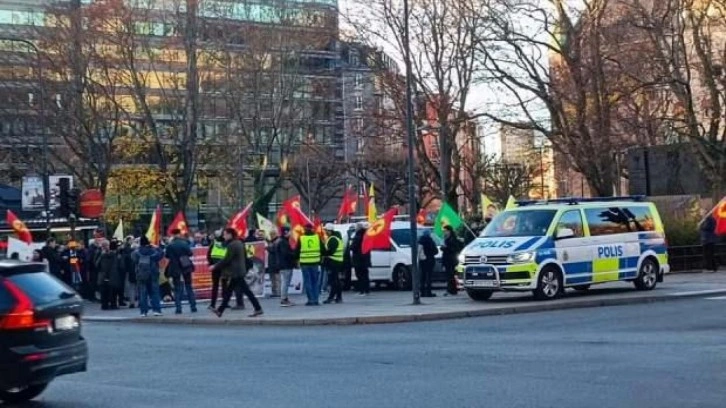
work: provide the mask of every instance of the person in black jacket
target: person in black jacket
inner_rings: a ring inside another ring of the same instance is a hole
[[[432,292],[432,276],[436,262],[435,258],[439,251],[437,246],[431,235],[430,230],[424,229],[418,243],[419,249],[418,251],[419,265],[421,273],[420,277],[421,297],[433,297],[437,296]]]
[[[282,229],[282,237],[275,242],[272,250],[276,253],[277,259],[277,266],[280,272],[281,282],[281,306],[286,307],[293,306],[293,304],[288,297],[289,288],[291,283],[293,271],[296,261],[295,256],[295,252],[290,244],[291,232],[289,226],[284,226]]]
[[[48,263],[48,269],[51,274],[57,278],[67,283],[70,281],[64,276],[63,271],[63,262],[58,248],[56,238],[49,238],[46,243],[46,246],[43,247],[41,251],[43,257]]]
[[[458,295],[458,285],[456,275],[456,268],[458,265],[458,256],[461,249],[461,244],[456,234],[451,226],[446,225],[444,228],[444,244],[442,256],[442,260],[443,266],[447,274],[447,294],[452,295]]]
[[[352,239],[351,246],[351,258],[358,283],[359,296],[366,296],[370,294],[369,268],[371,267],[371,257],[370,253],[363,254],[362,249],[363,239],[367,229],[366,223],[360,223],[356,224],[356,231]]]

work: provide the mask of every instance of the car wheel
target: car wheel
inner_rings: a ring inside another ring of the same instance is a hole
[[[5,403],[14,404],[25,402],[33,399],[42,393],[47,388],[48,384],[44,383],[45,384],[37,384],[26,387],[16,388],[5,390],[0,390],[0,401],[4,401]]]
[[[403,265],[399,265],[394,268],[392,279],[393,283],[393,287],[398,290],[404,291],[407,290],[411,290],[412,286],[411,272],[410,268]]]
[[[589,284],[585,284],[583,285],[579,285],[573,286],[573,290],[574,289],[578,291],[585,291],[589,290],[591,285]]]
[[[493,291],[489,290],[466,289],[466,291],[468,295],[472,300],[479,301],[485,301],[491,298]]]
[[[657,286],[658,274],[658,268],[656,263],[650,258],[645,258],[641,264],[638,276],[633,282],[636,289],[645,291],[652,290]]]
[[[536,299],[541,300],[550,300],[558,298],[563,292],[564,288],[562,275],[559,270],[553,267],[547,267],[540,272],[537,283],[537,287],[533,292]]]

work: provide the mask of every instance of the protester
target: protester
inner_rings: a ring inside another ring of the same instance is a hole
[[[237,238],[237,232],[232,228],[227,228],[223,233],[227,251],[224,258],[212,267],[212,271],[221,270],[223,291],[222,302],[219,308],[213,312],[220,318],[223,314],[228,307],[234,287],[240,286],[243,294],[247,296],[253,306],[254,311],[249,317],[256,317],[262,315],[263,311],[257,299],[247,284],[245,277],[247,273],[247,258],[245,244]]]
[[[140,240],[140,246],[132,254],[132,262],[135,268],[134,273],[136,284],[139,294],[139,306],[141,316],[147,317],[149,310],[149,302],[154,316],[162,316],[161,308],[160,287],[159,283],[160,277],[159,263],[163,257],[162,251],[151,246],[149,240],[146,236],[142,236]]]
[[[290,245],[291,231],[287,225],[282,228],[282,237],[275,242],[275,251],[277,255],[278,268],[280,269],[281,287],[281,307],[287,307],[295,305],[289,300],[288,294],[291,283],[293,271],[295,267],[295,252]]]
[[[275,230],[269,232],[269,240],[266,247],[267,255],[267,272],[270,277],[271,285],[271,297],[276,298],[280,297],[280,272],[278,250],[277,251],[278,244],[281,239]]]
[[[100,251],[96,251],[95,262],[97,273],[97,284],[101,293],[101,310],[111,310],[118,309],[119,277],[119,256],[118,258],[116,243],[112,243],[104,239],[101,243]]]
[[[44,260],[41,251],[36,249],[37,250],[33,250],[31,257],[31,262],[44,262]]]
[[[368,226],[364,223],[358,223],[356,226],[356,231],[352,239],[351,245],[352,261],[358,283],[359,296],[368,296],[370,293],[369,269],[371,265],[371,257],[370,253],[363,254],[362,249],[363,240]]]
[[[226,253],[226,244],[222,235],[222,230],[220,230],[215,233],[215,239],[211,246],[209,247],[207,255],[207,260],[210,267],[221,261],[224,257]],[[221,276],[221,270],[216,270],[212,274],[212,287],[211,302],[208,308],[211,310],[216,310],[216,306],[219,293],[219,287]],[[244,309],[243,296],[238,286],[234,291],[236,302],[236,307],[233,309]]]
[[[320,276],[320,269],[323,252],[323,246],[320,238],[315,231],[312,224],[305,225],[305,233],[300,238],[296,250],[296,257],[299,261],[302,271],[305,288],[305,292],[307,296],[307,301],[306,306],[319,306],[320,286],[319,288]]]
[[[344,244],[341,233],[335,230],[333,224],[329,223],[325,227],[328,238],[325,244],[325,256],[323,266],[328,274],[328,283],[330,287],[328,298],[324,303],[329,304],[335,301],[335,303],[342,303],[342,288],[340,282],[340,276],[344,263]]]
[[[452,227],[448,225],[444,225],[444,244],[442,256],[442,263],[447,275],[447,295],[458,295],[458,287],[456,267],[458,266],[458,256],[461,249],[461,244]]]
[[[48,268],[49,272],[57,278],[65,282],[69,282],[66,278],[63,273],[62,260],[58,247],[56,239],[51,237],[46,242],[46,244],[41,250],[43,257],[48,263]]]
[[[716,232],[716,220],[710,212],[701,223],[699,227],[703,249],[703,269],[712,272],[717,272],[718,268],[718,260],[716,254],[716,246],[720,240]]]
[[[437,246],[431,235],[430,229],[424,229],[418,243],[418,252],[419,268],[421,272],[420,277],[420,285],[421,297],[433,297],[437,296],[432,292],[432,276],[436,262],[435,258],[439,251]]]
[[[86,266],[84,280],[86,284],[84,291],[85,299],[94,302],[98,302],[97,293],[99,289],[98,284],[98,270],[95,262],[98,254],[101,252],[101,243],[103,239],[101,234],[97,231],[86,252],[85,261]]]
[[[67,247],[62,254],[63,266],[64,274],[68,279],[67,283],[73,287],[76,291],[80,291],[82,283],[83,283],[82,274],[85,262],[84,259],[84,255],[79,245],[76,241],[69,241]]]
[[[172,281],[174,289],[174,297],[176,309],[175,314],[182,314],[182,302],[185,292],[192,313],[197,313],[197,306],[192,284],[192,274],[194,271],[194,265],[192,262],[193,253],[188,240],[182,237],[180,229],[174,229],[172,233],[173,238],[165,250],[165,256],[168,260],[167,272]]]

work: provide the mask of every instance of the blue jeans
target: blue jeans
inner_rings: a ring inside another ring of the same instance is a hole
[[[144,282],[138,281],[139,301],[140,312],[146,315],[149,311],[149,299],[150,297],[151,308],[154,312],[161,313],[161,303],[159,283],[159,273],[153,274],[152,272],[150,279]]]
[[[319,283],[319,293],[322,293],[327,290],[328,282],[328,276],[327,269],[323,270],[321,267],[321,273]]]
[[[182,302],[185,292],[192,312],[196,312],[197,310],[195,296],[192,285],[192,273],[188,273],[181,276],[172,277],[174,287],[176,312],[181,314],[182,308]]]
[[[302,272],[304,278],[305,292],[308,299],[308,303],[312,303],[315,304],[319,303],[320,288],[319,284],[320,278],[320,267],[316,265],[314,266],[301,266]]]

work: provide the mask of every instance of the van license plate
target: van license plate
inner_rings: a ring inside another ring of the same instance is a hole
[[[63,316],[65,317],[56,318],[54,322],[54,327],[56,331],[60,331],[73,330],[79,327],[79,323],[76,317],[72,316]]]
[[[494,281],[473,281],[470,286],[475,287],[484,287],[489,288],[494,287],[498,287],[498,282]]]

